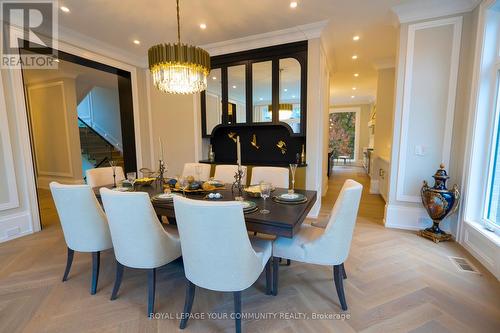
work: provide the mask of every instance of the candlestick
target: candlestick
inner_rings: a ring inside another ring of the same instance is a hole
[[[237,163],[240,168],[241,166],[241,145],[239,136],[237,136]]]
[[[164,152],[163,145],[161,137],[159,137],[159,147],[160,151],[159,154],[159,158],[160,160],[164,160]]]

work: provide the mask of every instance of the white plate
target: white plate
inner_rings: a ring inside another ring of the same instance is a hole
[[[112,188],[112,190],[122,192],[126,192],[130,190],[132,188],[130,187],[115,187],[117,188]]]
[[[163,193],[158,195],[157,194],[156,198],[165,200],[172,199],[173,197],[177,195],[178,194],[172,193]]]
[[[295,193],[285,193],[287,194],[282,194],[278,197],[285,200],[295,200],[299,198],[301,196]]]

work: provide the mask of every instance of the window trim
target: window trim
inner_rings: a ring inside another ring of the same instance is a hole
[[[500,247],[500,231],[492,232],[487,230],[484,217],[488,200],[486,196],[490,185],[491,161],[491,153],[493,149],[495,127],[497,114],[490,110],[495,110],[496,102],[495,98],[498,91],[497,82],[497,74],[500,67],[500,42],[498,41],[500,33],[496,32],[495,38],[497,45],[486,44],[487,39],[492,39],[492,31],[495,32],[495,27],[500,26],[500,13],[492,15],[492,10],[498,11],[493,6],[497,0],[487,0],[480,4],[476,40],[474,63],[471,92],[470,107],[466,140],[467,146],[465,153],[467,157],[464,163],[463,180],[462,187],[464,195],[460,212],[458,233],[457,237],[462,244],[467,243],[466,230],[467,226],[483,229],[485,237]]]
[[[489,143],[488,155],[489,157],[488,170],[486,174],[486,180],[485,199],[483,205],[481,220],[483,226],[488,230],[497,232],[500,231],[500,223],[496,223],[489,218],[489,213],[491,209],[491,200],[494,176],[496,168],[500,168],[498,156],[500,148],[500,56],[497,55],[496,63],[493,69],[493,74],[495,78],[493,81],[495,85],[493,101],[490,106],[494,107],[494,120],[491,126],[491,136]]]

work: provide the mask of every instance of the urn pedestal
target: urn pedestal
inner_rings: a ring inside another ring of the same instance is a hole
[[[458,208],[460,197],[460,195],[457,184],[453,186],[452,190],[447,190],[446,183],[449,177],[442,163],[440,167],[433,176],[435,182],[433,187],[429,187],[425,180],[421,189],[421,195],[422,203],[428,214],[433,221],[433,225],[425,230],[420,230],[419,234],[424,237],[432,240],[437,243],[441,241],[451,240],[451,235],[446,233],[439,228],[439,223],[447,217],[454,213]]]

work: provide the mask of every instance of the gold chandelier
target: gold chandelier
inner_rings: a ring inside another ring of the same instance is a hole
[[[171,44],[160,44],[152,46],[148,51],[149,68],[153,78],[153,82],[156,88],[163,92],[178,94],[191,94],[205,90],[207,86],[207,77],[210,71],[210,54],[201,48],[185,44],[181,44],[180,39],[180,29],[179,0],[176,0],[177,6],[177,33],[178,39],[177,43]]]
[[[283,120],[290,119],[292,114],[293,108],[293,104],[287,103],[280,103],[278,107],[279,111],[278,112],[279,116],[279,120]],[[268,107],[269,112],[272,112],[272,105],[271,103]]]

